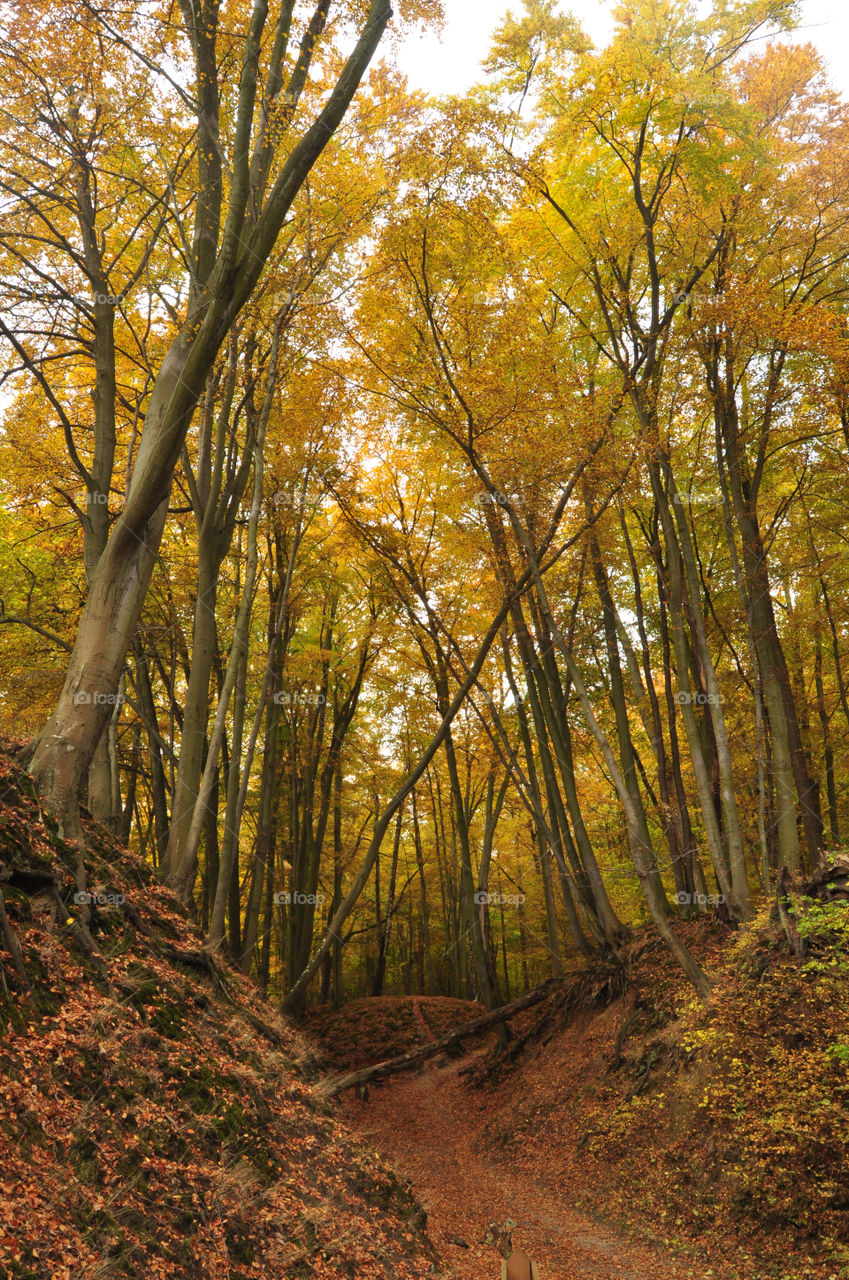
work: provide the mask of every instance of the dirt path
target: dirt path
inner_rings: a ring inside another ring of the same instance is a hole
[[[413,997],[413,1006],[414,1014],[421,1030],[423,1043],[430,1043],[435,1038],[422,1012],[422,996]]]
[[[627,1243],[570,1207],[569,1187],[550,1184],[541,1169],[539,1180],[522,1170],[512,1170],[507,1160],[498,1165],[481,1155],[479,1141],[485,1124],[492,1119],[492,1100],[463,1087],[456,1063],[445,1066],[432,1065],[420,1074],[400,1077],[372,1089],[368,1103],[351,1098],[345,1101],[346,1119],[401,1172],[410,1179],[428,1214],[429,1231],[434,1242],[462,1280],[500,1280],[500,1259],[495,1247],[483,1243],[487,1224],[511,1218],[518,1224],[513,1234],[514,1247],[522,1247],[539,1266],[541,1280],[690,1280],[690,1274],[638,1245]]]

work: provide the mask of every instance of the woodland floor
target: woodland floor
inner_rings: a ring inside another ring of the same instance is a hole
[[[639,1244],[626,1241],[609,1228],[570,1208],[573,1192],[566,1178],[556,1185],[543,1176],[537,1179],[507,1159],[495,1161],[482,1150],[483,1129],[491,1118],[492,1098],[467,1087],[458,1072],[470,1061],[430,1063],[417,1074],[398,1077],[372,1089],[368,1102],[346,1094],[345,1120],[406,1178],[428,1213],[428,1233],[442,1255],[462,1280],[486,1280],[500,1276],[498,1249],[484,1241],[488,1224],[511,1218],[518,1224],[513,1234],[514,1247],[522,1248],[536,1262],[542,1280],[681,1280],[704,1279],[704,1268],[695,1273]],[[425,1038],[433,1038],[417,1004],[416,1010]]]
[[[681,922],[679,932],[715,981],[713,998],[703,1006],[684,991],[673,959],[646,930],[628,951],[627,988],[615,996],[608,974],[581,965],[544,1003],[513,1017],[510,1054],[493,1055],[493,1037],[372,1088],[368,1102],[347,1091],[329,1106],[319,1086],[335,1076],[405,1052],[481,1015],[481,1006],[455,998],[383,996],[312,1009],[301,1031],[282,1019],[240,972],[209,957],[183,907],[142,862],[99,828],[87,827],[86,876],[95,891],[121,900],[92,914],[93,946],[81,931],[75,908],[77,852],[62,841],[26,777],[0,741],[0,866],[12,951],[0,952],[0,1280],[335,1280],[406,1280],[438,1274],[458,1280],[499,1280],[500,1258],[486,1228],[514,1219],[513,1243],[535,1259],[541,1280],[849,1280],[849,920],[844,906],[810,906],[809,954],[796,958],[768,907],[735,938],[718,921]]]

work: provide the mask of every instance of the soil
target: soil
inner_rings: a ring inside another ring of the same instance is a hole
[[[705,1280],[678,1262],[619,1235],[571,1207],[572,1187],[534,1176],[525,1168],[516,1168],[508,1156],[497,1161],[485,1152],[484,1128],[492,1119],[492,1098],[468,1087],[459,1073],[470,1061],[433,1062],[416,1074],[398,1077],[372,1088],[367,1101],[358,1100],[351,1092],[344,1099],[345,1120],[413,1183],[413,1191],[428,1213],[428,1232],[452,1274],[463,1280],[499,1280],[501,1258],[496,1244],[485,1242],[488,1224],[514,1220],[513,1246],[524,1250],[537,1265],[540,1280]],[[423,1040],[433,1038],[427,1023],[416,1007]]]

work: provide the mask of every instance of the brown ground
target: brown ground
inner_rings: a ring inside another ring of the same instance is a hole
[[[484,1153],[483,1130],[492,1123],[493,1096],[466,1087],[458,1072],[465,1063],[430,1063],[419,1073],[395,1078],[379,1086],[373,1086],[367,1103],[345,1094],[345,1120],[412,1182],[414,1191],[428,1212],[428,1233],[461,1280],[496,1280],[501,1275],[498,1249],[484,1241],[488,1224],[512,1218],[517,1224],[512,1241],[537,1263],[541,1280],[705,1280],[703,1269],[696,1273],[636,1243],[627,1241],[570,1206],[574,1195],[566,1173],[559,1185],[541,1171],[539,1179],[509,1156],[497,1162]],[[431,1036],[425,1020],[421,1017],[422,1039]]]

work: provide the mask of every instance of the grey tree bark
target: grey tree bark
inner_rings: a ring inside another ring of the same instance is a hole
[[[114,696],[149,585],[165,522],[174,468],[217,353],[257,283],[288,212],[313,167],[344,116],[392,15],[387,0],[371,0],[358,40],[319,116],[291,151],[269,193],[264,193],[275,148],[264,119],[252,157],[250,142],[257,101],[259,61],[268,12],[267,0],[255,0],[244,50],[233,145],[233,173],[226,217],[222,208],[219,157],[215,33],[190,31],[196,56],[199,84],[217,100],[200,104],[198,153],[214,170],[201,180],[195,227],[196,278],[185,323],[167,353],[153,385],[126,502],[98,562],[58,703],[36,746],[30,766],[41,795],[55,813],[65,834],[81,839],[78,809],[80,788],[109,714],[108,699]],[[276,32],[269,81],[281,80],[286,41],[280,29]],[[300,58],[289,89],[296,100],[308,72],[311,50]],[[79,694],[88,694],[92,701],[80,704]]]

